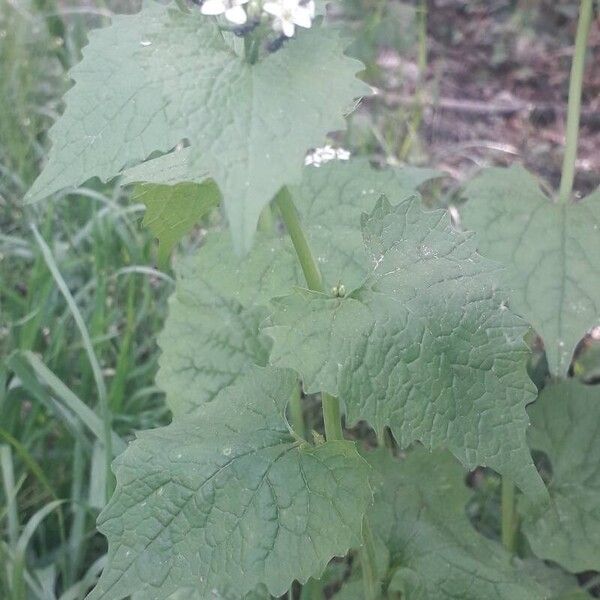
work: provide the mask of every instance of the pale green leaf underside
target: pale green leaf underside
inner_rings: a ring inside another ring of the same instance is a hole
[[[159,341],[162,351],[158,381],[167,394],[167,402],[175,414],[191,412],[197,406],[212,400],[221,389],[230,384],[252,364],[266,365],[271,341],[257,329],[269,313],[268,305],[271,298],[288,293],[292,286],[305,283],[289,241],[258,233],[255,246],[243,260],[235,255],[226,236],[211,233],[206,243],[194,256],[183,258],[177,268],[177,289],[170,302],[169,316]],[[370,263],[360,232],[360,214],[371,210],[381,193],[388,193],[399,201],[414,192],[415,187],[437,173],[428,170],[400,169],[373,170],[365,160],[352,161],[327,163],[320,168],[308,167],[304,169],[302,183],[290,188],[308,236],[329,286],[338,282],[359,283],[363,281]]]
[[[205,216],[218,206],[220,197],[218,188],[213,181],[209,180],[201,184],[189,183],[181,183],[174,185],[143,184],[136,188],[132,198],[135,202],[141,202],[146,205],[146,210],[142,224],[150,229],[159,242],[159,263],[163,269],[167,264],[169,255],[174,246]]]
[[[189,165],[190,152],[190,148],[182,148],[144,162],[133,167],[129,168],[124,171],[120,180],[121,185],[127,185],[133,183],[152,183],[166,185],[173,185],[185,182],[201,184],[205,182],[208,177],[208,173],[203,173],[193,172]]]
[[[552,502],[550,507],[539,506],[522,497],[519,506],[523,530],[536,555],[543,559],[554,561],[572,572],[600,570],[600,387],[591,385],[587,386],[575,380],[568,380],[549,384],[544,388],[536,402],[528,410],[533,424],[529,432],[530,445],[533,449],[545,452],[551,462],[552,476],[549,487]]]
[[[217,402],[202,405],[193,417],[185,416],[167,427],[141,433],[136,441],[114,462],[118,489],[98,520],[98,528],[109,540],[109,563],[89,600],[118,600],[137,590],[150,600],[167,598],[180,588],[194,587],[202,598],[208,598],[214,589],[238,598],[264,584],[272,595],[281,596],[296,578],[303,583],[311,576],[319,577],[330,559],[360,542],[362,516],[371,499],[368,466],[351,442],[335,441],[312,447],[291,434],[284,416],[285,406],[298,382],[291,371],[256,368],[222,393]]]
[[[222,35],[214,19],[208,19],[197,11],[186,13],[148,2],[138,15],[115,18],[112,26],[94,33],[83,60],[71,73],[76,84],[67,97],[67,109],[52,130],[53,145],[48,165],[28,195],[35,200],[67,186],[78,185],[95,175],[105,180],[117,175],[125,166],[139,162],[155,151],[166,152],[184,138],[189,141],[188,166],[197,178],[207,173],[219,184],[237,250],[249,250],[260,212],[283,185],[299,181],[305,152],[311,147],[319,145],[329,131],[345,128],[344,113],[351,109],[353,101],[371,90],[354,76],[362,64],[343,55],[345,43],[338,31],[317,27],[301,32],[280,50],[251,65],[235,54]]]
[[[417,448],[401,461],[394,460],[387,452],[379,451],[365,456],[380,477],[375,488],[375,500],[370,516],[374,534],[384,540],[391,554],[391,564],[399,567],[391,581],[390,590],[401,591],[405,600],[482,600],[544,600],[549,597],[545,589],[522,571],[511,564],[511,557],[502,547],[476,532],[466,516],[465,507],[470,495],[465,485],[465,472],[449,454],[441,451],[431,453],[423,448]]]
[[[271,362],[298,370],[309,391],[326,390],[344,400],[349,421],[366,420],[379,432],[388,425],[403,448],[418,440],[431,448],[448,447],[468,468],[487,465],[513,479],[526,493],[540,497],[546,493],[532,461],[524,435],[529,421],[524,406],[535,399],[535,389],[526,372],[527,349],[523,341],[526,325],[506,308],[506,298],[496,285],[498,266],[477,254],[473,240],[452,229],[444,211],[424,212],[417,197],[392,207],[384,200],[364,223],[364,234],[373,264],[370,280],[342,300],[299,292],[277,300],[266,332],[274,339]]]
[[[508,169],[494,168],[485,170],[466,187],[465,192],[468,201],[461,211],[463,226],[477,232],[480,252],[508,266],[507,282],[515,292],[512,297],[512,308],[529,322],[543,338],[551,371],[558,376],[566,375],[575,346],[589,329],[600,322],[600,192],[596,193],[577,203],[566,205],[552,203],[540,189],[536,180],[520,166]]]

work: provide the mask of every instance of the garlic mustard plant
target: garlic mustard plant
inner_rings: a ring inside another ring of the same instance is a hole
[[[161,260],[199,220],[212,216],[200,249],[176,261],[177,284],[159,343],[162,353],[157,379],[173,417],[171,425],[140,433],[112,463],[117,487],[98,519],[98,528],[108,539],[107,564],[89,600],[208,598],[246,599],[293,598],[323,597],[336,557],[353,556],[335,599],[534,599],[586,597],[571,573],[600,569],[599,389],[567,376],[573,347],[599,319],[600,196],[570,202],[574,154],[568,145],[560,203],[545,196],[524,170],[488,171],[466,187],[460,230],[445,211],[424,208],[418,189],[442,175],[435,170],[405,167],[375,169],[367,159],[323,143],[330,132],[345,128],[345,117],[370,90],[356,75],[363,66],[344,52],[348,41],[309,1],[209,0],[166,4],[147,0],[138,14],[115,16],[110,26],[92,33],[81,64],[70,72],[75,85],[66,96],[64,113],[51,129],[52,147],[46,167],[27,195],[32,202],[95,177],[135,185],[133,196],[147,205],[146,220],[158,238]],[[501,543],[478,532],[467,517],[467,472],[484,466],[502,478]],[[586,42],[592,15],[592,1],[583,0],[574,58],[568,138],[574,144]],[[532,383],[529,321],[544,340],[549,368]],[[534,463],[532,451],[543,452],[550,467]]]

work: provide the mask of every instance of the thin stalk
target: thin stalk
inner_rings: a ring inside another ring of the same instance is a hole
[[[275,202],[280,212],[293,244],[309,289],[319,292],[324,292],[323,280],[321,274],[301,225],[299,217],[288,189],[284,187],[276,196]],[[339,440],[343,438],[339,400],[326,393],[322,393],[322,406],[326,437],[327,440]]]
[[[501,522],[502,532],[501,530],[502,543],[508,552],[514,555],[516,548],[516,543],[518,527],[518,520],[515,508],[515,487],[513,483],[505,477],[502,478],[501,499]]]
[[[367,515],[363,516],[362,534],[363,544],[358,552],[361,560],[363,587],[363,592],[365,600],[376,600],[379,596],[380,588],[377,571],[375,550],[374,545],[374,539]]]
[[[418,70],[418,76],[412,115],[408,130],[399,153],[399,160],[405,161],[412,147],[421,126],[423,115],[423,101],[425,76],[428,60],[427,33],[427,17],[428,11],[427,4],[427,0],[420,0],[419,5],[416,11],[417,15],[418,39],[418,56],[417,60]]]
[[[246,62],[252,65],[256,63],[258,59],[259,41],[256,32],[252,33],[249,33],[244,36],[244,55]]]
[[[593,7],[593,0],[581,0],[579,18],[576,37],[574,54],[571,68],[566,131],[565,148],[559,194],[559,202],[565,204],[570,201],[573,187],[578,144],[583,80],[586,51],[592,19]]]
[[[326,438],[328,440],[343,440],[343,433],[341,423],[341,417],[339,400],[335,397],[326,393],[322,393],[322,403],[323,415]]]
[[[307,284],[310,290],[320,292],[324,291],[323,283],[321,274],[301,225],[298,213],[295,207],[290,192],[285,186],[276,196],[275,202],[280,211],[281,215],[286,226],[296,252]]]

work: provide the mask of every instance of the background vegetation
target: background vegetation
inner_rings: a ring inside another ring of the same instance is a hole
[[[93,184],[75,194],[63,193],[40,205],[22,206],[21,198],[37,174],[47,149],[46,132],[61,110],[61,96],[69,88],[68,69],[79,60],[88,29],[107,23],[111,11],[135,11],[134,0],[0,0],[0,475],[0,598],[81,599],[102,568],[106,541],[95,532],[94,520],[107,499],[105,481],[99,458],[103,402],[112,413],[115,432],[126,440],[134,431],[167,423],[170,417],[154,381],[157,361],[156,337],[163,324],[172,283],[170,275],[155,268],[156,252],[152,237],[139,225],[144,209],[118,187]],[[523,162],[550,184],[556,185],[560,175],[569,66],[578,3],[574,1],[497,2],[348,0],[331,13],[353,31],[356,40],[350,51],[366,63],[365,79],[379,91],[351,117],[348,132],[335,141],[381,164],[424,164],[446,171],[450,176],[426,192],[430,202],[446,205],[460,200],[460,183],[483,165]],[[600,71],[594,68],[600,57],[600,27],[593,28],[586,78],[577,189],[582,194],[600,185]],[[474,473],[472,479],[476,492],[471,515],[485,533],[497,537],[498,481],[484,473]],[[588,353],[580,368],[587,379],[600,375],[599,362]],[[185,252],[202,241],[200,229],[178,251]],[[583,576],[594,592],[597,579],[594,573]],[[585,344],[594,349],[592,337]]]

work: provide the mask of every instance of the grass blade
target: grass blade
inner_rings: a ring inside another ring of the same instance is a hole
[[[92,370],[97,390],[101,414],[102,414],[107,484],[107,497],[112,494],[112,475],[110,471],[110,464],[112,456],[112,437],[111,422],[106,385],[103,377],[98,359],[95,353],[89,333],[78,307],[65,281],[60,272],[49,247],[34,224],[31,224],[31,228],[47,265],[72,314],[81,336]]]
[[[38,378],[50,388],[56,395],[81,421],[103,445],[105,440],[104,423],[95,412],[91,409],[71,390],[31,351],[13,353],[9,360],[9,364],[13,365],[20,358],[32,368]],[[110,430],[111,446],[115,456],[124,451],[127,445],[114,431]]]

